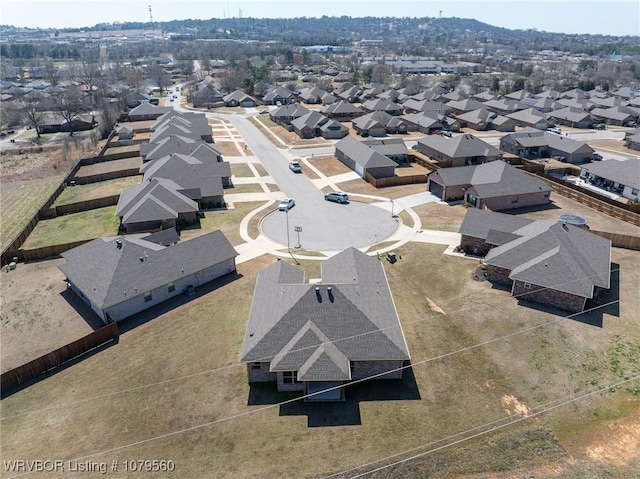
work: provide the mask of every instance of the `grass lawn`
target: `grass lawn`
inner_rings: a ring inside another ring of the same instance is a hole
[[[97,462],[150,457],[175,460],[176,471],[145,475],[149,477],[206,477],[213,469],[217,478],[249,478],[320,477],[411,449],[421,452],[466,436],[440,440],[494,421],[508,421],[560,398],[582,392],[636,370],[639,359],[640,330],[634,314],[638,307],[636,286],[640,278],[640,252],[614,250],[613,262],[623,264],[620,291],[623,302],[619,318],[605,313],[603,329],[562,317],[555,312],[518,305],[508,292],[471,279],[476,262],[442,255],[442,245],[409,244],[396,251],[404,258],[394,265],[383,261],[414,364],[402,382],[374,383],[347,387],[347,403],[272,405],[293,396],[275,393],[270,386],[248,388],[245,367],[238,360],[257,271],[276,259],[264,256],[238,266],[239,278],[176,309],[157,316],[122,335],[119,343],[3,400],[3,459],[36,459],[47,454],[62,459],[75,458],[189,428],[194,429],[91,458]],[[606,389],[594,397],[469,442],[443,450],[374,477],[414,478],[531,477],[520,470],[541,472],[534,477],[632,477],[638,466],[637,436],[620,436],[621,425],[633,427],[640,401],[624,388],[611,392]],[[580,442],[591,430],[601,431],[600,444],[615,451],[616,462],[584,461],[581,456],[594,441]],[[300,262],[308,278],[319,277],[320,260]],[[441,356],[518,331],[516,336],[446,356]],[[558,321],[531,331],[523,330],[554,320]],[[305,458],[293,461],[273,460],[284,456]]]
[[[232,175],[239,177],[254,177],[253,172],[247,164],[237,163],[231,163],[230,166]]]
[[[222,155],[233,156],[238,156],[241,154],[235,142],[229,141],[216,141],[214,145],[221,150]]]
[[[205,211],[205,218],[200,218],[198,226],[181,230],[180,235],[183,240],[187,239],[220,229],[234,246],[244,243],[239,232],[239,226],[242,219],[253,210],[264,204],[261,202],[241,202],[234,204],[234,209]]]
[[[40,179],[2,183],[1,187],[2,191],[0,198],[0,209],[2,213],[2,219],[0,231],[1,244],[3,250],[13,241],[57,188],[63,179],[63,174]]]
[[[230,194],[249,193],[260,193],[264,192],[261,185],[258,183],[250,183],[246,184],[235,184],[233,187],[224,189],[224,195]]]
[[[262,164],[260,163],[254,163],[253,165],[256,169],[259,174],[259,176],[269,176],[269,174]]]
[[[332,176],[351,172],[352,170],[334,156],[330,155],[328,156],[322,156],[307,158],[307,161],[325,175],[329,177]]]
[[[120,221],[115,215],[115,206],[62,216],[39,222],[22,247],[24,249],[32,249],[59,244],[67,243],[117,234]]]
[[[120,194],[123,189],[134,185],[142,181],[142,175],[127,177],[110,180],[71,187],[66,187],[56,200],[53,206],[73,203]]]
[[[423,229],[456,232],[458,231],[467,212],[467,208],[461,205],[456,205],[452,206],[435,203],[426,203],[412,208],[420,218]]]

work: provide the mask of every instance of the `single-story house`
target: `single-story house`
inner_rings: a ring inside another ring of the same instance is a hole
[[[466,98],[466,99],[454,101],[449,101],[446,105],[452,110],[450,111],[456,115],[459,115],[463,113],[481,109],[486,109],[483,103],[473,98]]]
[[[516,122],[512,119],[507,117],[485,109],[476,109],[478,110],[471,111],[458,115],[456,118],[462,127],[468,127],[478,131],[484,131],[490,129],[503,132],[511,132],[515,131]]]
[[[502,161],[499,160],[477,165],[438,169],[428,174],[427,190],[446,201],[463,199],[468,204],[473,207],[498,211],[502,210],[548,204],[550,200],[551,187],[541,180]]]
[[[168,136],[175,135],[196,139],[200,139],[210,143],[213,142],[212,129],[206,117],[203,113],[187,112],[180,112],[172,110],[157,119],[155,123],[150,128],[152,134],[150,140],[151,143]],[[167,127],[176,127],[172,130]]]
[[[106,323],[119,321],[183,293],[189,287],[195,288],[235,271],[236,251],[220,230],[168,247],[154,241],[154,235],[138,235],[98,238],[61,254],[66,261],[58,267],[66,276],[68,286]]]
[[[279,104],[284,105],[296,102],[295,96],[292,91],[280,86],[271,88],[264,96],[263,99],[264,104],[269,105],[275,105]]]
[[[467,251],[477,254],[487,253],[483,261],[486,266],[487,279],[492,282],[510,285],[511,295],[525,301],[532,301],[575,312],[580,312],[590,307],[592,301],[597,300],[600,291],[610,289],[611,253],[611,241],[591,233],[584,229],[557,221],[531,220],[493,212],[469,209],[459,230],[462,236],[462,247]]]
[[[531,127],[540,130],[545,130],[548,128],[549,124],[544,114],[534,108],[530,108],[521,110],[505,115],[507,117],[515,121],[517,126],[524,127]]]
[[[194,156],[196,151],[199,152],[197,158],[202,159],[205,157],[217,161],[222,161],[221,150],[215,145],[202,140],[198,140],[177,135],[171,135],[154,143],[140,144],[140,154],[144,162],[155,160],[174,153],[179,153]]]
[[[407,133],[407,126],[399,117],[393,116],[386,112],[382,111],[376,111],[352,120],[352,125],[357,134],[364,137],[369,136],[384,136],[395,133]]]
[[[144,102],[139,105],[131,110],[128,114],[129,121],[140,121],[155,120],[164,114],[174,109],[171,107],[163,107],[157,106],[147,102]]]
[[[40,133],[42,134],[75,131],[73,132],[84,131],[94,128],[97,124],[93,115],[86,114],[88,115],[77,115],[69,122],[63,117],[59,115],[49,116],[43,117],[38,124]]]
[[[591,128],[594,122],[593,118],[589,112],[579,108],[568,106],[567,107],[552,111],[548,113],[548,117],[552,119],[557,124],[577,128]]]
[[[636,200],[640,199],[640,159],[636,158],[629,158],[622,161],[613,159],[595,163],[590,163],[581,167],[580,176],[597,185],[617,193],[630,200]]]
[[[412,113],[403,115],[399,118],[406,126],[407,131],[417,131],[426,134],[431,134],[436,131],[445,129],[444,117],[436,113],[430,112],[420,112],[416,113]]]
[[[434,114],[445,115],[449,115],[453,109],[451,107],[442,103],[437,101],[408,99],[402,105],[404,109],[408,112],[428,112]]]
[[[364,179],[367,173],[375,178],[394,177],[397,163],[378,151],[373,147],[367,145],[349,135],[336,143],[335,148],[335,156]]]
[[[328,92],[325,90],[318,87],[311,87],[309,88],[305,88],[300,91],[298,98],[302,101],[307,104],[322,104],[322,99]]]
[[[605,108],[595,108],[591,111],[591,115],[598,121],[611,125],[625,126],[638,121],[638,114],[634,111],[621,106],[615,106],[617,107]]]
[[[258,100],[252,96],[247,94],[243,90],[239,89],[223,97],[224,105],[227,107],[237,107],[250,108],[254,107],[258,105]]]
[[[337,96],[339,100],[343,100],[352,103],[359,101],[360,97],[362,94],[362,90],[355,86],[352,86],[348,88],[337,93],[336,97]],[[336,94],[334,91],[334,95]]]
[[[240,362],[247,363],[248,383],[276,382],[278,391],[302,391],[306,401],[343,401],[345,397],[343,386],[354,380],[373,379],[401,379],[404,362],[411,359],[384,270],[380,262],[354,248],[350,248],[324,261],[321,283],[305,283],[304,271],[279,260],[260,271],[257,279],[240,358]]]
[[[568,163],[582,163],[590,160],[595,150],[585,143],[570,138],[566,136],[553,133],[540,131],[532,128],[527,128],[519,132],[504,135],[500,140],[500,148],[504,151],[525,158],[542,158],[554,156],[563,156]]]
[[[183,188],[172,180],[161,178],[155,178],[124,189],[123,188],[117,204],[115,215],[120,218],[121,225],[127,233],[135,233],[153,231],[171,228],[175,228],[180,225],[194,224],[197,220],[198,203],[187,196],[189,188]]]
[[[311,111],[306,114],[292,121],[291,124],[294,132],[304,139],[309,139],[318,136],[328,139],[340,139],[345,137],[349,131],[347,127],[335,120],[329,119],[318,111]]]
[[[339,121],[351,120],[358,117],[362,116],[366,113],[361,109],[346,101],[342,100],[326,106],[321,109],[322,113],[329,118]]]
[[[403,106],[390,100],[377,98],[366,101],[361,104],[361,108],[366,112],[373,112],[382,111],[387,113],[393,116],[397,116],[401,115],[404,111]]]
[[[280,125],[285,126],[290,125],[292,121],[309,113],[311,111],[299,103],[294,103],[290,104],[284,104],[278,108],[272,111],[270,111],[269,116],[272,121]]]
[[[631,149],[640,151],[640,129],[636,129],[632,131],[625,134],[624,143],[626,147]]]
[[[416,147],[417,151],[427,156],[438,162],[438,166],[445,168],[450,167],[469,165],[484,163],[502,158],[502,151],[492,146],[471,134],[464,134],[450,138],[439,136],[426,136],[418,141]]]
[[[224,99],[222,93],[209,83],[207,83],[202,86],[194,93],[188,96],[188,101],[192,103],[195,108],[212,108],[219,107],[224,105]]]

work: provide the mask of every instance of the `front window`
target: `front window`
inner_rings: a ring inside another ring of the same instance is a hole
[[[297,371],[287,371],[283,372],[283,383],[286,384],[292,384],[301,382],[298,379],[297,375]]]
[[[151,292],[148,292],[144,293],[144,298],[145,302],[148,302],[152,300],[152,294]]]
[[[175,282],[170,282],[168,285],[168,292],[172,292],[175,291]]]

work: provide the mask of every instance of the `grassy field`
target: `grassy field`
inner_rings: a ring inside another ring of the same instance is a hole
[[[142,181],[142,175],[121,178],[71,187],[65,188],[55,201],[53,206],[73,203],[120,194],[122,189],[132,186]]]
[[[120,221],[115,215],[115,206],[112,206],[63,216],[39,222],[22,247],[26,249],[33,249],[48,246],[108,236],[117,234]]]
[[[347,173],[351,172],[352,170],[334,156],[330,155],[331,156],[321,156],[309,158],[307,160],[308,162],[326,176],[330,177],[335,175]]]
[[[0,197],[0,208],[2,212],[2,222],[0,238],[3,250],[8,246],[29,222],[35,214],[52,194],[63,180],[64,176],[59,175],[40,179],[7,183],[2,183],[1,187],[2,193]]]
[[[413,208],[420,218],[422,229],[458,232],[468,208],[461,205],[456,205],[452,206],[447,204],[427,203]]]
[[[249,183],[245,184],[236,184],[231,188],[226,188],[224,191],[225,194],[229,194],[252,193],[260,193],[264,192],[261,185],[258,183]]]
[[[232,174],[237,177],[254,177],[253,172],[247,164],[243,164],[231,163],[230,166]]]
[[[414,364],[401,381],[347,387],[347,402],[339,404],[277,404],[293,396],[275,393],[271,386],[248,388],[245,368],[238,359],[257,271],[276,259],[264,256],[238,266],[239,277],[172,311],[150,315],[151,319],[123,334],[118,344],[2,400],[2,459],[74,458],[96,453],[94,461],[154,458],[175,460],[176,472],[148,473],[145,477],[208,477],[251,478],[320,477],[415,448],[415,454],[470,436],[468,430],[485,431],[487,423],[504,424],[562,399],[581,394],[637,371],[640,363],[637,285],[640,280],[640,252],[614,249],[613,262],[622,265],[619,290],[622,304],[618,313],[613,307],[602,316],[603,328],[588,325],[585,318],[565,319],[559,311],[521,305],[504,290],[470,279],[477,262],[442,255],[442,245],[409,244],[396,251],[404,258],[394,265],[383,261]],[[399,478],[538,477],[632,477],[640,466],[637,450],[640,396],[631,394],[629,385],[613,390],[603,389],[591,398],[424,457],[375,476]],[[581,440],[598,430],[598,441],[615,455],[601,463],[588,455],[594,440]],[[300,262],[308,278],[319,277],[320,262]],[[137,443],[111,453],[98,452]],[[121,471],[114,477],[128,477]],[[509,334],[513,336],[488,343]]]

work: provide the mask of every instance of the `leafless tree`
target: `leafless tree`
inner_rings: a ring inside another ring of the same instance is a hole
[[[53,101],[56,110],[63,118],[69,126],[69,131],[71,137],[74,133],[74,124],[73,120],[82,112],[86,110],[86,104],[82,93],[78,87],[69,87],[63,92],[53,97]]]
[[[34,128],[38,138],[41,136],[40,127],[41,122],[44,116],[44,112],[40,110],[39,106],[43,98],[42,94],[35,90],[24,95],[16,102],[26,123]]]

